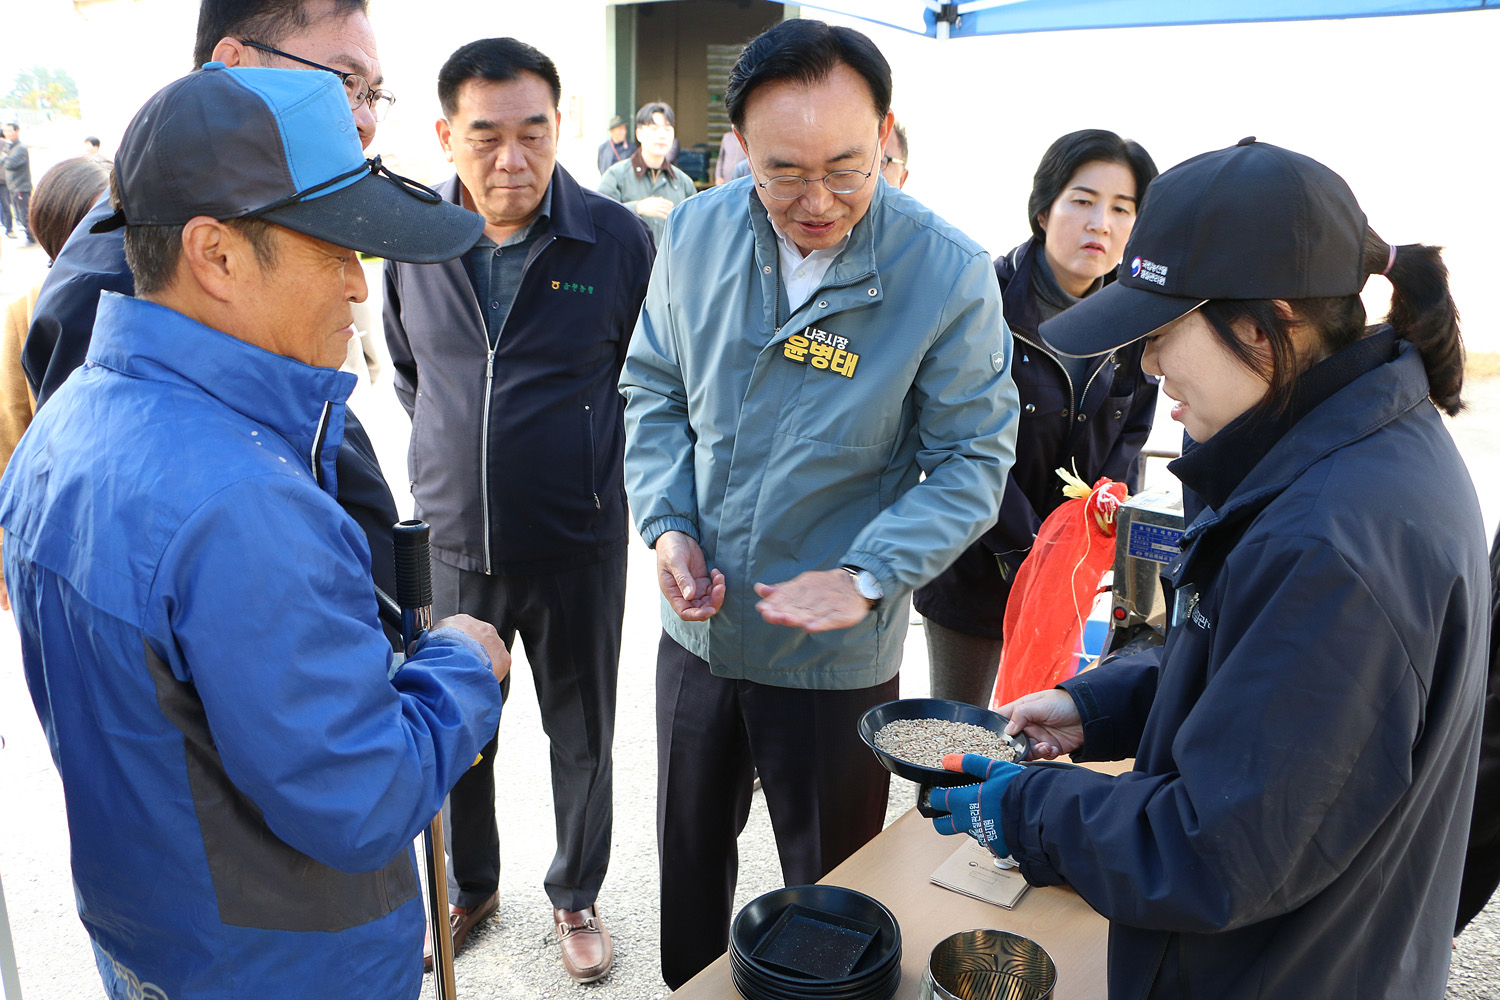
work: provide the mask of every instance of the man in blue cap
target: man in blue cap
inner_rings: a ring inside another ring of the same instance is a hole
[[[423,913],[411,844],[497,723],[509,658],[492,627],[462,615],[443,621],[398,669],[379,624],[366,537],[337,503],[336,456],[355,376],[337,371],[353,331],[351,309],[367,292],[355,251],[428,263],[461,255],[479,236],[479,219],[365,158],[341,81],[330,74],[209,65],[162,90],[137,113],[118,150],[107,229],[122,225],[137,297],[104,294],[86,364],[40,412],[0,483],[0,526],[28,684],[64,785],[78,906],[110,997],[418,996]]]

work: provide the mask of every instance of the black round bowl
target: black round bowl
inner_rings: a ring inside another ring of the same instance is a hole
[[[795,997],[812,996],[829,1000],[868,1000],[889,995],[900,978],[900,928],[889,910],[870,896],[836,885],[806,885],[783,888],[762,895],[744,906],[732,922],[729,949],[732,973],[753,983],[764,1000],[790,1000]],[[753,956],[762,940],[788,908],[795,904],[855,920],[876,928],[875,937],[846,977],[824,980],[814,980],[792,976],[759,961]]]
[[[875,706],[864,714],[858,724],[860,737],[875,754],[882,765],[892,773],[925,786],[952,787],[975,783],[977,779],[970,774],[915,764],[895,757],[877,746],[874,740],[875,735],[889,723],[900,720],[937,719],[975,725],[997,734],[1018,751],[1018,760],[1026,760],[1033,751],[1032,742],[1024,732],[1009,737],[1004,732],[1009,720],[995,712],[966,703],[943,699],[919,698],[898,700]]]

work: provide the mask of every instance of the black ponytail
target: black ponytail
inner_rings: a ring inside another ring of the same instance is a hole
[[[1394,288],[1387,320],[1401,338],[1413,344],[1421,354],[1428,377],[1431,397],[1435,405],[1450,416],[1456,415],[1463,407],[1461,396],[1465,358],[1457,309],[1449,289],[1448,272],[1438,247],[1416,244],[1391,247],[1372,230],[1367,229],[1362,267],[1367,274],[1385,274]]]

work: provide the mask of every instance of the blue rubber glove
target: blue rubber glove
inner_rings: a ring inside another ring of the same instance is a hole
[[[967,833],[989,849],[997,857],[1003,858],[1011,853],[1004,840],[1001,822],[1000,803],[1007,784],[1024,769],[1017,764],[995,760],[976,754],[948,754],[943,760],[944,769],[967,773],[980,779],[980,783],[944,789],[932,789],[928,799],[934,808],[948,813],[933,820],[935,829],[941,834],[948,835]]]

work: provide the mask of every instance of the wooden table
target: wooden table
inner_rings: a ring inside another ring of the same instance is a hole
[[[1106,995],[1106,951],[1107,923],[1072,890],[1064,887],[1031,888],[1012,911],[935,886],[928,878],[960,845],[960,838],[937,835],[931,823],[913,808],[821,881],[863,892],[881,901],[896,917],[902,934],[902,979],[894,996],[899,1000],[916,1000],[930,951],[946,936],[970,928],[996,928],[1024,935],[1043,945],[1058,967],[1058,982],[1053,995],[1058,1000],[1102,1000]],[[674,1000],[736,997],[726,954],[672,994]]]

